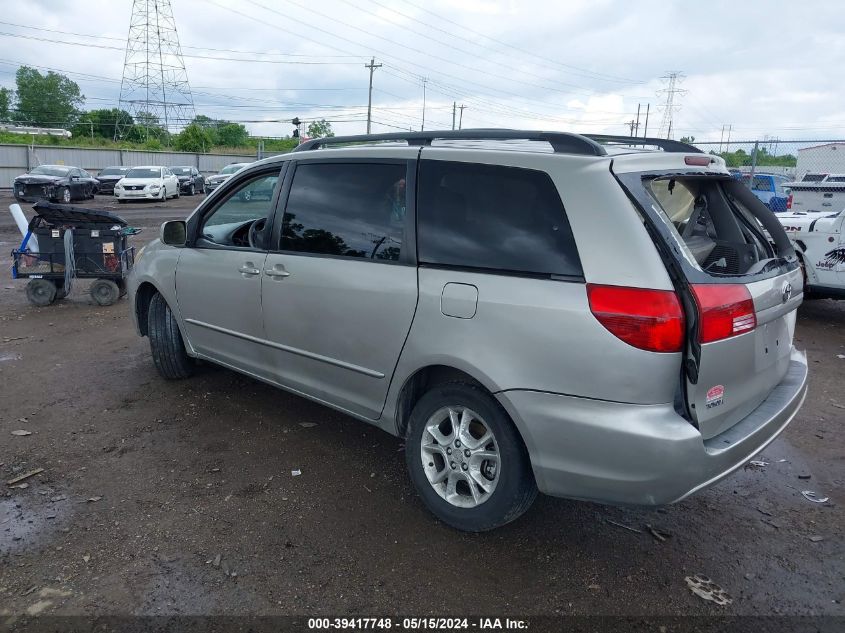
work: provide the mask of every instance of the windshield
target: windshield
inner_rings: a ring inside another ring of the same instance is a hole
[[[30,174],[41,175],[55,176],[59,177],[66,176],[69,172],[71,168],[59,166],[43,165],[45,166],[39,166],[31,170]]]
[[[825,178],[826,174],[812,174],[808,173],[803,177],[802,182],[821,182]]]
[[[191,167],[171,167],[171,171],[176,175],[190,175],[191,171]]]
[[[134,168],[129,170],[125,177],[130,178],[156,178],[156,179],[161,177],[161,168]]]
[[[109,167],[100,171],[99,175],[105,176],[114,175],[121,175],[125,174],[129,169],[125,167]]]
[[[238,163],[236,164],[232,164],[225,167],[220,171],[220,174],[232,174],[238,171],[250,163]]]

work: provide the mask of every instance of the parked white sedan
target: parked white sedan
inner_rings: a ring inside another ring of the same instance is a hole
[[[131,168],[121,180],[115,185],[114,194],[120,203],[124,203],[128,200],[137,199],[153,199],[163,201],[170,197],[178,198],[180,194],[178,178],[166,167],[160,166],[141,166]]]

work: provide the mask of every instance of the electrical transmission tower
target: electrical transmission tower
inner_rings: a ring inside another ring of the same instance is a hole
[[[159,135],[162,129],[170,131],[187,125],[195,115],[194,105],[171,6],[170,0],[133,0],[120,95],[120,107],[131,114],[144,139]],[[115,139],[124,137],[129,130],[128,121],[117,120],[115,131]]]
[[[666,75],[660,78],[668,82],[667,87],[658,91],[658,96],[666,94],[666,100],[663,106],[657,106],[662,109],[663,113],[658,133],[658,138],[671,138],[673,126],[673,120],[675,111],[679,109],[680,105],[676,100],[676,96],[683,96],[687,91],[677,87],[684,80],[685,76],[680,71],[668,71]]]

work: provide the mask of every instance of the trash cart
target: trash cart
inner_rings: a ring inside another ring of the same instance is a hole
[[[12,251],[13,259],[12,278],[28,278],[27,297],[32,304],[45,307],[69,294],[74,278],[86,278],[95,279],[90,288],[91,297],[99,305],[106,306],[115,303],[125,292],[125,276],[134,264],[134,247],[128,246],[128,237],[141,231],[127,225],[125,220],[109,212],[38,201],[33,208],[37,212],[28,225],[28,230],[19,248]]]

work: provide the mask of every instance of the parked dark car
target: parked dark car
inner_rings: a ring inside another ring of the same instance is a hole
[[[61,165],[41,165],[14,179],[13,186],[14,197],[19,201],[34,202],[41,200],[47,200],[68,203],[74,200],[82,200],[94,197],[98,190],[99,182],[86,171],[77,167]]]
[[[171,172],[178,177],[180,188],[180,192],[189,195],[193,195],[198,192],[205,193],[205,178],[201,175],[196,167],[184,166],[170,167]]]
[[[102,169],[97,176],[97,180],[99,183],[98,193],[103,194],[113,195],[114,191],[114,187],[117,182],[124,177],[130,168],[125,166],[113,166]]]

